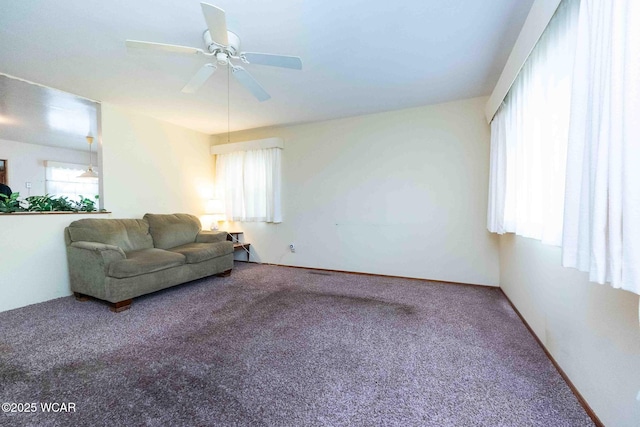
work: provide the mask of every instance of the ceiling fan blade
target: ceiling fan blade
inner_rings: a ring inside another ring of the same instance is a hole
[[[265,101],[271,98],[271,97],[257,81],[243,68],[239,66],[234,66],[232,69],[233,76],[261,102]]]
[[[143,41],[131,40],[126,40],[126,44],[127,48],[139,49],[152,50],[176,53],[191,54],[202,54],[205,52],[201,49],[184,46],[167,44]]]
[[[201,67],[198,71],[184,87],[183,86],[182,93],[193,93],[198,90],[215,71],[216,71],[217,67],[213,64],[208,63]]]
[[[302,62],[301,58],[295,56],[291,56],[270,54],[250,52],[243,52],[242,55],[246,58],[249,63],[270,66],[287,68],[301,70],[302,68]]]
[[[226,46],[229,45],[227,33],[226,18],[224,10],[210,4],[202,2],[201,5],[204,16],[212,39],[215,43]]]

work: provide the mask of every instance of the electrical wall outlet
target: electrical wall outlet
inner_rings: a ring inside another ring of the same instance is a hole
[[[32,183],[30,182],[25,182],[25,186],[27,189],[31,189],[32,187]]]
[[[289,246],[290,251],[293,253],[295,253],[295,244],[293,243],[292,242]]]

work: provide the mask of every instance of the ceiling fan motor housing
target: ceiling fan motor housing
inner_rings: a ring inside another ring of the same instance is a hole
[[[209,30],[205,30],[203,34],[203,39],[205,44],[207,48],[210,53],[214,53],[216,51],[222,51],[227,53],[228,55],[233,56],[239,51],[240,45],[240,39],[238,35],[231,31],[227,31],[227,35],[229,44],[228,46],[223,46],[215,42],[211,37]]]
[[[246,64],[253,64],[301,70],[302,62],[300,57],[254,52],[240,52],[240,39],[236,33],[228,30],[225,11],[216,6],[202,2],[201,6],[207,27],[202,36],[206,49],[171,44],[133,40],[126,40],[127,47],[134,49],[146,49],[190,55],[200,55],[206,57],[209,62],[202,66],[182,89],[182,93],[193,93],[201,87],[213,74],[219,66],[224,66],[232,73],[233,77],[253,95],[260,102],[268,100],[270,96],[255,78],[243,67],[234,65],[230,60],[236,60]]]

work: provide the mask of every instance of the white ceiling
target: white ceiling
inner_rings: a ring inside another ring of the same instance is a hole
[[[68,93],[0,75],[0,139],[86,151],[90,151],[86,139],[87,135],[97,136],[98,132],[98,114],[99,104]]]
[[[231,131],[274,125],[315,121],[399,109],[490,94],[534,0],[409,0],[394,2],[375,0],[287,0],[253,1],[209,0],[226,11],[229,28],[241,37],[241,50],[302,56],[303,71],[249,65],[245,66],[273,97],[260,104],[231,78]],[[205,48],[200,38],[206,26],[198,0],[0,0],[0,72],[15,76],[96,100],[120,105],[186,127],[213,134],[227,131],[227,74],[222,66],[197,94],[183,94],[180,90],[207,59],[170,54],[128,53],[124,44],[126,38]]]

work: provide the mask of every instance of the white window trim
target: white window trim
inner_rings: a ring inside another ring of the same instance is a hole
[[[212,155],[225,154],[241,151],[247,151],[274,148],[284,149],[284,141],[278,137],[273,137],[264,139],[247,141],[235,143],[230,143],[211,146],[210,150]]]

